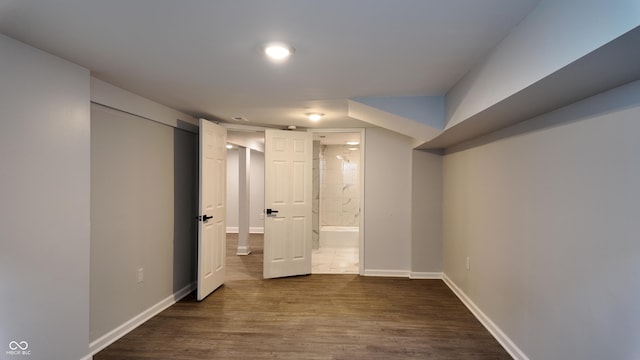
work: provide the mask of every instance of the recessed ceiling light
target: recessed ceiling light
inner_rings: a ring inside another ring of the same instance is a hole
[[[264,48],[264,51],[267,56],[273,60],[280,61],[286,59],[292,55],[296,51],[293,47],[284,43],[275,42],[267,44]]]
[[[325,115],[322,113],[307,113],[306,115],[309,120],[314,121],[318,121]]]
[[[359,142],[357,141],[347,141],[346,144],[349,145],[353,146],[354,145],[359,145]]]
[[[228,149],[232,149],[233,147],[233,145],[229,144],[227,144],[226,147]]]

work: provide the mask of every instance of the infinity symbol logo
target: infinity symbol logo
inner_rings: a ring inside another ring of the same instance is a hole
[[[16,341],[11,341],[9,344],[10,351],[11,350],[15,350],[19,349],[22,350],[26,350],[28,347],[29,346],[27,342],[25,341],[18,342]]]

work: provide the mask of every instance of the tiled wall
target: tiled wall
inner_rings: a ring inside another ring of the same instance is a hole
[[[312,174],[312,189],[313,193],[312,200],[312,249],[319,249],[319,219],[320,197],[320,150],[321,148],[320,141],[313,141],[313,151]]]
[[[335,145],[321,145],[319,162],[320,170],[320,185],[319,190],[320,200],[320,226],[328,225],[345,226],[358,226],[360,208],[359,189],[360,149],[350,150],[351,146]]]

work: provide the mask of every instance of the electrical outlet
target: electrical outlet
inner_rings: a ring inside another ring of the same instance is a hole
[[[470,269],[470,257],[467,256],[466,259],[466,270],[469,271]]]
[[[144,279],[144,269],[143,267],[139,267],[137,270],[137,281],[138,283],[142,283]]]

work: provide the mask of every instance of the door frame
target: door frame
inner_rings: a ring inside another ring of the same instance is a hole
[[[311,129],[307,129],[306,132],[319,133],[360,133],[360,162],[361,166],[359,174],[360,192],[360,210],[359,233],[359,275],[364,275],[365,263],[365,259],[364,255],[366,250],[365,245],[365,223],[366,219],[365,208],[365,152],[366,147],[365,128],[315,128]],[[219,125],[224,127],[228,130],[264,132],[267,127],[252,126],[248,125],[221,123]]]

